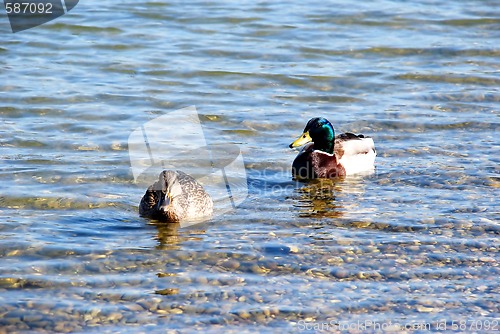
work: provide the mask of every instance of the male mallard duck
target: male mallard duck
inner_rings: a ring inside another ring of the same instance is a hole
[[[139,212],[141,216],[147,217],[171,223],[176,223],[185,220],[198,219],[212,215],[213,209],[213,203],[211,198],[201,185],[195,179],[181,171],[165,170],[159,174],[159,180],[149,187],[143,197],[139,206]]]
[[[328,120],[321,117],[309,119],[302,135],[289,146],[291,148],[298,147],[308,143],[300,152],[295,159],[292,166],[292,173],[293,177],[306,179],[317,178],[332,178],[366,172],[373,170],[376,153],[373,139],[363,135],[356,135],[352,133],[345,133],[335,136],[334,128]]]

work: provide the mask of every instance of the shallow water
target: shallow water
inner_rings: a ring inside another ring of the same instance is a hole
[[[163,332],[168,329],[183,331],[261,331],[374,330],[377,324],[387,330],[444,330],[499,331],[499,317],[500,151],[499,128],[500,12],[496,1],[420,2],[377,1],[366,3],[207,2],[120,2],[82,1],[66,16],[36,28],[12,35],[5,15],[0,21],[0,160],[0,332],[35,331]],[[134,129],[157,117],[188,106],[196,106],[208,141],[239,146],[244,161],[249,195],[242,204],[201,224],[187,226],[163,226],[139,217],[137,207],[145,188],[134,183],[126,140]],[[309,117],[327,116],[338,132],[349,131],[373,136],[377,149],[376,172],[372,175],[325,182],[293,183],[289,166],[297,153],[287,145],[300,134]]]

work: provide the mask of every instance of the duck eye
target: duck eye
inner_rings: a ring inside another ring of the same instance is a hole
[[[305,138],[306,138],[306,137],[305,133],[302,137]]]

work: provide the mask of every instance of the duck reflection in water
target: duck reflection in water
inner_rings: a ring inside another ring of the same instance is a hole
[[[299,216],[302,217],[327,218],[345,218],[353,213],[361,214],[367,209],[360,206],[360,197],[362,198],[365,193],[365,184],[362,175],[358,177],[351,177],[347,179],[325,179],[323,178],[311,180],[303,183],[301,181],[302,186],[297,188],[298,202],[296,206],[300,209]]]
[[[153,222],[149,223],[157,228],[157,236],[154,238],[158,241],[157,249],[168,250],[178,250],[182,249],[182,243],[188,241],[202,241],[203,239],[202,235],[205,235],[205,230],[200,228],[194,229],[192,228],[184,229],[185,225],[184,227],[181,223],[173,223],[165,224],[161,222],[158,223]]]
[[[296,206],[300,209],[299,216],[302,217],[321,218],[325,217],[334,218],[338,218],[344,216],[344,211],[342,205],[336,201],[335,193],[342,191],[342,188],[336,180],[328,179],[315,179],[305,183],[301,187],[296,190],[299,196]]]

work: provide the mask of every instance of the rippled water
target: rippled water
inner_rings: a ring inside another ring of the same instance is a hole
[[[183,331],[263,331],[364,330],[355,324],[371,321],[391,331],[427,324],[435,331],[463,324],[462,331],[500,331],[499,285],[500,149],[499,131],[500,11],[496,1],[465,1],[285,2],[104,2],[82,1],[68,15],[36,28],[12,35],[5,15],[0,21],[0,232],[0,332],[35,331],[163,332],[169,329]],[[132,130],[161,115],[189,106],[196,106],[203,126],[210,130],[211,140],[239,145],[245,162],[250,195],[239,207],[204,223],[187,227],[157,225],[138,216],[137,206],[145,189],[134,185],[126,142]],[[374,138],[378,154],[375,175],[326,182],[294,183],[290,176],[290,165],[296,153],[287,146],[299,134],[310,117],[328,117],[338,131],[361,132]]]

